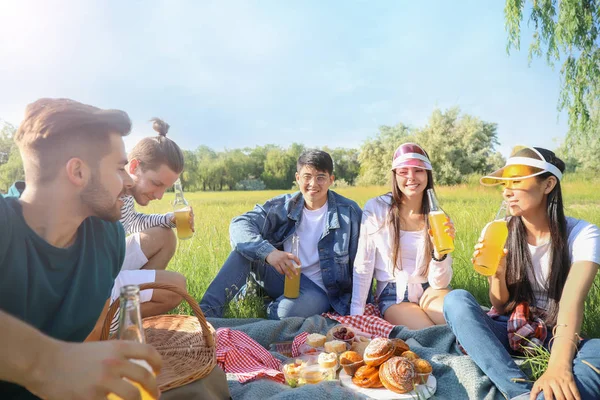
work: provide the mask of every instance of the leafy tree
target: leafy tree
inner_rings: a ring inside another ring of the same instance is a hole
[[[358,160],[360,163],[360,173],[356,183],[363,186],[368,185],[385,185],[389,183],[391,162],[395,150],[399,144],[406,141],[410,137],[411,131],[406,125],[400,123],[395,126],[380,126],[379,133],[375,138],[367,139],[360,149]]]
[[[215,190],[217,178],[214,176],[217,174],[215,170],[217,157],[217,153],[207,146],[202,145],[196,149],[195,154],[198,161],[196,172],[198,185],[205,191],[208,190]]]
[[[0,120],[0,190],[7,191],[14,181],[24,179],[24,171],[21,157],[17,147],[13,139],[16,129],[14,126],[4,121]]]
[[[552,66],[555,61],[564,60],[561,70],[562,82],[561,92],[558,104],[559,110],[568,109],[571,135],[577,135],[585,131],[590,119],[590,110],[591,102],[600,100],[600,41],[598,36],[600,31],[600,2],[596,0],[533,0],[529,20],[534,29],[532,42],[529,47],[529,58],[545,56],[547,63]],[[525,6],[528,2],[524,0],[505,0],[505,20],[508,33],[507,52],[512,48],[520,50],[521,28]]]
[[[558,148],[557,153],[565,162],[569,172],[582,171],[600,172],[600,141],[598,137],[600,130],[600,101],[597,101],[592,104],[589,123],[583,131],[576,135],[569,135],[563,144]]]
[[[293,185],[295,174],[297,157],[296,159],[288,152],[280,148],[274,148],[268,151],[265,162],[262,177],[263,181],[269,189],[288,189]]]
[[[393,127],[384,126],[380,128],[380,133],[376,138],[367,140],[360,149],[359,159],[360,163],[360,174],[357,180],[359,185],[384,185],[389,183],[391,163],[394,151],[401,143],[410,142],[416,142],[426,150],[430,157],[434,171],[434,178],[438,184],[454,184],[462,182],[469,174],[478,173],[483,174],[503,164],[504,160],[500,154],[494,151],[494,147],[498,144],[496,124],[483,121],[478,118],[467,115],[461,115],[459,108],[453,108],[444,112],[438,109],[433,112],[427,125],[421,129],[410,129],[401,123]]]
[[[184,160],[184,170],[180,177],[183,186],[185,190],[198,190],[199,186],[198,167],[198,159],[195,152],[188,150],[183,150]]]
[[[6,192],[13,183],[18,180],[23,180],[25,176],[23,166],[22,160],[18,149],[16,145],[11,149],[7,162],[1,165],[0,166],[0,189]]]
[[[227,186],[232,191],[235,187],[236,183],[237,183],[248,177],[249,169],[248,156],[239,149],[231,150],[220,154],[223,164],[223,184]]]
[[[340,148],[330,149],[324,146],[323,150],[329,153],[334,161],[334,173],[336,180],[344,180],[347,185],[353,185],[360,171],[359,155],[359,151],[355,149]]]
[[[438,109],[434,110],[427,125],[423,128],[414,132],[415,141],[423,147],[429,155],[433,166],[436,183],[443,184],[460,184],[467,175],[475,173],[484,174],[503,164],[503,159],[500,154],[494,154],[494,147],[498,145],[497,136],[497,125],[466,114],[461,115],[459,107],[454,107],[444,112]]]
[[[7,122],[0,119],[0,166],[8,161],[11,150],[15,145],[13,139],[16,129],[13,125]]]

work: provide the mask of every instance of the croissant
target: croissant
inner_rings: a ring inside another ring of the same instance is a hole
[[[379,388],[383,387],[382,382],[380,381],[378,368],[366,365],[359,368],[352,379],[353,383],[360,387],[367,388]]]

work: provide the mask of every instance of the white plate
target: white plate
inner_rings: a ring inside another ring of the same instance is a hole
[[[427,399],[435,393],[437,385],[435,377],[430,375],[425,385],[418,385],[415,390],[404,394],[396,393],[384,388],[362,388],[354,384],[351,377],[343,370],[339,372],[339,377],[341,385],[352,389],[355,391],[364,395],[371,399],[382,400],[388,400],[405,399],[409,400],[422,399]]]

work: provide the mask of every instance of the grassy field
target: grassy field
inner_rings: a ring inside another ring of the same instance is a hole
[[[186,197],[194,208],[196,219],[196,234],[192,239],[180,242],[177,252],[169,268],[182,273],[187,277],[189,293],[199,300],[212,279],[230,252],[228,233],[229,223],[233,217],[251,209],[257,203],[261,203],[268,199],[286,191],[258,191],[256,192],[209,192],[187,193]],[[452,284],[453,288],[464,288],[472,292],[482,304],[489,304],[487,293],[487,280],[476,273],[471,266],[470,258],[481,229],[487,221],[494,217],[501,200],[500,190],[496,188],[485,188],[478,185],[458,186],[437,188],[438,196],[443,207],[452,218],[457,230],[453,265],[454,273]],[[600,226],[600,193],[598,189],[600,181],[579,180],[567,177],[563,185],[563,190],[567,215],[583,219]],[[589,336],[600,337],[600,274],[596,280],[587,299],[583,332]],[[337,192],[354,200],[362,207],[367,200],[386,191],[384,187],[337,188]],[[172,194],[168,194],[161,201],[152,203],[142,212],[165,212],[171,209]],[[255,307],[246,306],[229,312],[229,316],[246,317],[259,316]],[[178,311],[189,312],[189,308],[184,307]]]

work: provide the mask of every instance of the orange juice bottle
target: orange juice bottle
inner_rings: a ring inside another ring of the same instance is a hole
[[[443,255],[452,252],[454,249],[454,242],[452,237],[445,231],[448,228],[444,225],[447,221],[447,216],[440,206],[433,190],[428,188],[427,192],[430,210],[428,215],[429,223],[432,232],[434,248],[439,255]]]
[[[284,296],[287,298],[298,298],[299,295],[301,271],[301,266],[297,265],[295,261],[293,261],[294,266],[298,274],[289,279],[286,274],[284,285]],[[292,247],[291,252],[297,257],[299,257],[299,238],[296,233],[292,237]]]
[[[143,328],[140,309],[139,286],[135,285],[126,285],[121,288],[120,301],[120,309],[118,331],[117,336],[119,340],[132,340],[141,343],[145,343],[145,336]],[[148,393],[138,382],[131,382],[140,392],[142,400],[156,400],[153,396]],[[145,360],[136,360],[132,359],[130,361],[142,366],[154,374],[150,365]],[[108,400],[122,400],[119,396],[112,393],[108,395]]]
[[[189,239],[193,236],[193,232],[191,228],[190,219],[191,208],[184,197],[181,182],[179,179],[174,184],[175,198],[173,205],[178,239],[183,240]]]
[[[490,222],[484,227],[481,235],[483,246],[474,261],[474,269],[479,273],[485,276],[490,276],[495,274],[501,259],[504,254],[504,247],[508,236],[507,217],[507,211],[506,202],[503,202],[496,216],[495,220]]]

